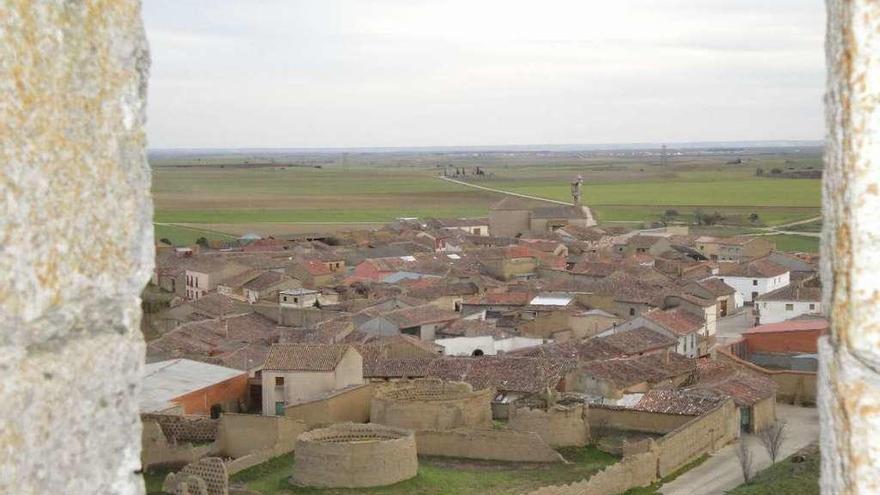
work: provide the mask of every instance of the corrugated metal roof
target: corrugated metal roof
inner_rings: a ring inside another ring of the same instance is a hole
[[[166,409],[172,405],[171,401],[186,394],[190,393],[247,373],[240,370],[204,363],[187,359],[174,359],[145,365],[142,383],[142,390],[139,403],[141,412],[156,412]]]

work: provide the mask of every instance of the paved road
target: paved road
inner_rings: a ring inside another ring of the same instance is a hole
[[[716,338],[718,344],[724,344],[739,339],[742,333],[754,325],[754,316],[752,312],[753,308],[750,306],[744,306],[735,313],[726,317],[717,319],[716,324]]]
[[[735,488],[744,482],[736,453],[738,442],[725,447],[714,454],[703,463],[661,487],[659,491],[665,495],[721,495]],[[786,421],[786,437],[781,450],[780,459],[787,457],[808,445],[818,441],[819,430],[818,413],[815,408],[798,407],[785,404],[777,404],[777,418]],[[753,455],[753,472],[755,473],[770,466],[770,459],[757,437],[750,435],[744,437]]]

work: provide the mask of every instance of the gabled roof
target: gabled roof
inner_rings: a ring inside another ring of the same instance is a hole
[[[684,390],[662,389],[652,389],[642,395],[641,399],[631,409],[657,413],[699,416],[707,413],[726,400],[723,396],[708,390]]]
[[[698,285],[716,297],[728,295],[735,293],[736,289],[728,285],[719,279],[715,278],[711,278],[698,282]]]
[[[454,312],[445,310],[437,306],[430,304],[404,308],[390,312],[381,314],[380,317],[390,321],[402,329],[433,323],[446,322],[458,319],[460,315]]]
[[[645,327],[641,327],[630,330],[616,333],[606,336],[597,338],[627,354],[637,354],[648,351],[661,349],[673,346],[677,344],[677,340]]]
[[[689,389],[710,390],[731,397],[738,407],[747,407],[775,395],[778,386],[772,379],[729,363],[705,359],[701,359],[698,363],[698,382]]]
[[[672,308],[674,309],[664,310],[655,309],[643,314],[642,317],[659,325],[670,332],[680,336],[691,334],[701,329],[705,324],[705,320],[680,308]]]
[[[723,276],[747,277],[758,278],[766,278],[775,277],[788,272],[790,270],[766,259],[760,259],[745,263],[721,263],[719,266],[719,274]]]
[[[353,347],[343,344],[272,344],[263,367],[264,370],[283,371],[333,371],[347,351]]]
[[[284,274],[272,271],[267,271],[255,278],[244,284],[242,288],[249,290],[263,290],[271,287],[289,278]]]
[[[793,284],[789,285],[768,293],[757,296],[757,301],[791,301],[814,302],[818,302],[822,300],[822,289],[819,287],[803,287]]]
[[[757,326],[746,330],[742,335],[751,334],[749,335],[768,333],[793,332],[809,331],[813,332],[817,331],[822,332],[829,330],[829,322],[821,317],[816,319],[797,319],[784,321],[776,323]]]

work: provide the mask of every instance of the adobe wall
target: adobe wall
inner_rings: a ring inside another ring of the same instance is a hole
[[[546,410],[541,409],[521,408],[516,409],[509,419],[508,424],[509,428],[516,431],[528,431],[537,433],[546,443],[553,447],[584,446],[589,443],[589,425],[586,417],[587,412],[583,404],[571,406],[554,405]]]
[[[189,441],[177,443],[170,441],[157,421],[144,419],[141,440],[141,463],[143,468],[165,465],[181,465],[193,462],[205,456],[217,453],[217,444],[213,442],[199,445],[195,445]]]
[[[226,465],[222,459],[217,457],[208,457],[189,464],[177,473],[169,473],[163,483],[162,490],[167,493],[198,495],[229,495],[229,474],[226,469]]]
[[[664,477],[674,472],[685,465],[701,456],[717,450],[735,440],[738,435],[738,412],[733,401],[729,399],[708,413],[698,417],[667,434],[656,441],[659,458],[657,466],[657,473],[659,477]]]
[[[416,432],[418,455],[426,455],[515,462],[564,462],[562,457],[535,433],[509,430],[483,429],[458,429],[454,430],[425,430]]]
[[[776,397],[778,401],[800,404],[815,404],[817,400],[817,372],[786,370],[772,370],[764,368],[742,359],[732,353],[731,349],[742,341],[729,344],[726,348],[716,348],[715,358],[720,361],[724,361],[741,366],[772,379],[777,385]]]
[[[776,421],[776,401],[774,397],[770,397],[755,404],[752,408],[752,419],[754,431],[759,432],[765,429]]]
[[[495,393],[490,389],[473,391],[471,385],[463,382],[447,382],[436,380],[415,380],[389,383],[377,387],[371,403],[370,416],[371,422],[416,430],[443,430],[464,427],[489,428],[492,424],[491,400]]]
[[[218,449],[225,457],[238,458],[257,451],[268,450],[278,455],[292,451],[295,446],[296,438],[307,429],[305,423],[281,416],[268,416],[245,414],[229,414],[225,413],[221,415],[218,436]]]
[[[597,433],[602,430],[610,429],[614,430],[666,434],[679,428],[695,418],[694,416],[637,411],[613,406],[591,405],[587,416],[590,430]]]
[[[570,484],[541,487],[529,493],[529,495],[618,495],[627,491],[632,488],[649,486],[657,480],[656,469],[658,454],[653,451],[625,457],[620,461],[605,468],[588,479]]]
[[[293,479],[297,485],[319,487],[345,487],[349,488],[383,486],[399,482],[414,477],[417,473],[418,464],[415,437],[411,431],[379,425],[345,423],[304,433],[297,438]]]
[[[347,387],[341,390],[334,391],[316,399],[295,403],[285,407],[285,417],[291,420],[304,422],[307,427],[347,422],[360,423],[366,423],[370,421],[371,400],[374,392],[372,383]]]

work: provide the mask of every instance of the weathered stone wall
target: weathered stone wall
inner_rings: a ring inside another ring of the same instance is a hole
[[[344,389],[332,392],[318,398],[292,404],[285,407],[285,417],[291,420],[298,420],[304,422],[309,427],[347,422],[360,423],[365,423],[370,421],[371,400],[374,392],[372,383],[348,387]]]
[[[657,473],[659,477],[665,477],[692,461],[701,456],[717,450],[735,440],[738,434],[738,416],[736,405],[729,399],[705,415],[700,416],[685,424],[656,441],[659,458],[657,466]]]
[[[460,429],[456,430],[427,430],[415,432],[419,455],[427,455],[516,462],[563,462],[563,458],[535,433],[509,430],[473,429]]]
[[[145,423],[149,421],[157,423],[168,440],[173,443],[188,442],[213,442],[217,437],[219,420],[202,416],[165,415],[161,414],[143,414],[140,419]]]
[[[193,462],[205,456],[218,453],[218,444],[214,442],[196,445],[189,441],[182,441],[178,442],[170,439],[162,429],[158,422],[154,420],[144,419],[141,439],[142,443],[141,458],[141,464],[143,468],[165,465],[181,465]]]
[[[627,491],[632,488],[648,486],[657,480],[656,469],[658,454],[654,452],[647,452],[627,457],[597,473],[588,479],[567,485],[560,485],[543,487],[533,491],[528,495],[618,495]]]
[[[571,406],[556,405],[545,410],[541,409],[521,408],[515,410],[514,414],[509,418],[508,427],[516,431],[528,431],[537,433],[546,443],[553,447],[582,446],[589,444],[589,426],[586,417],[586,409],[582,404]]]
[[[826,56],[828,69],[826,100],[826,146],[823,188],[822,278],[824,289],[823,307],[829,308],[832,336],[820,339],[819,404],[821,432],[822,473],[821,482],[823,493],[845,494],[880,493],[880,338],[880,236],[880,125],[880,3],[875,0],[827,0]]]
[[[489,389],[474,391],[469,384],[461,382],[445,382],[437,380],[415,380],[391,383],[377,387],[371,405],[370,418],[371,422],[416,430],[441,430],[465,427],[488,428],[492,426],[492,417],[491,402],[494,392]]]
[[[637,411],[620,407],[591,405],[587,416],[590,429],[597,433],[608,429],[615,430],[665,434],[675,430],[695,418],[694,416]]]
[[[776,394],[777,401],[799,404],[815,404],[817,391],[817,372],[786,370],[773,370],[765,368],[741,359],[731,351],[730,346],[739,343],[735,342],[723,348],[716,348],[716,359],[733,363],[765,376],[773,380],[778,386]]]
[[[216,457],[208,457],[189,464],[177,473],[170,473],[163,482],[163,491],[180,495],[186,494],[215,495],[228,495],[229,491],[228,485],[229,477],[224,461]]]
[[[418,466],[415,437],[411,431],[379,425],[345,423],[304,433],[296,441],[294,480],[298,485],[320,487],[363,487],[384,486],[408,479],[416,475]]]
[[[752,419],[753,429],[755,433],[762,431],[771,425],[776,421],[776,402],[775,397],[770,397],[755,404],[752,408]]]
[[[139,328],[141,312],[139,295],[150,277],[154,259],[150,175],[145,158],[144,113],[148,56],[137,0],[84,0],[79,2],[4,0],[0,2],[0,217],[0,368],[3,374],[0,389],[0,493],[143,493],[140,474],[140,425],[137,399],[145,351]]]
[[[225,413],[221,415],[217,441],[220,452],[225,456],[233,458],[238,458],[254,452],[266,450],[278,455],[293,451],[297,437],[307,429],[306,423],[281,416],[267,416],[244,414],[229,414]]]

